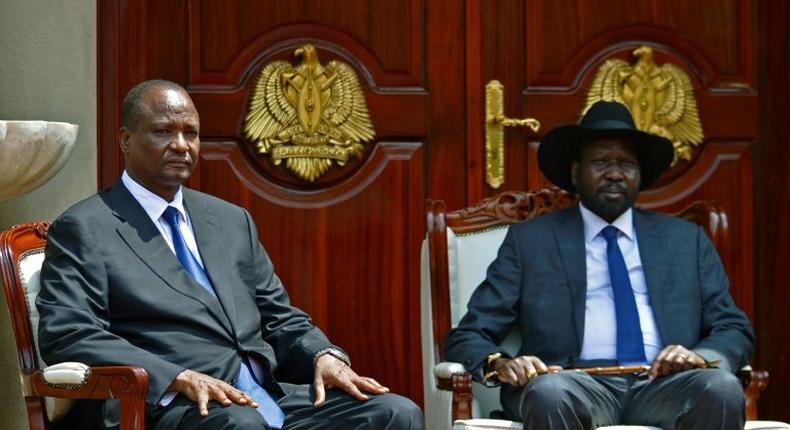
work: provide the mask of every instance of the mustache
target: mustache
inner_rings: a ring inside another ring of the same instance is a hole
[[[192,161],[190,157],[172,157],[165,159],[164,163],[179,163],[192,164]]]
[[[599,193],[610,192],[616,192],[626,194],[627,190],[625,186],[621,184],[615,183],[607,183],[598,187],[596,191]]]

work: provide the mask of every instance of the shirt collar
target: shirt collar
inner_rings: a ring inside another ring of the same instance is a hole
[[[156,223],[162,215],[168,206],[173,206],[178,210],[184,220],[188,219],[183,203],[183,195],[181,185],[177,191],[172,202],[168,202],[162,198],[141,185],[137,182],[124,170],[121,179],[124,185],[143,208],[150,218]]]
[[[588,244],[592,242],[595,237],[598,236],[602,229],[609,225],[605,220],[585,207],[581,202],[579,205],[584,225],[585,242]],[[633,241],[633,209],[629,208],[610,224],[624,234],[628,239]]]

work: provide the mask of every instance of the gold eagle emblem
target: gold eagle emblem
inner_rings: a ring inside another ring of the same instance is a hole
[[[294,55],[303,59],[296,67],[285,61],[273,61],[263,68],[252,92],[244,127],[245,135],[255,143],[259,153],[270,154],[274,164],[279,166],[284,159],[287,168],[302,179],[313,182],[330,168],[334,162],[342,166],[352,156],[361,156],[364,142],[370,142],[375,134],[369,115],[364,95],[355,72],[349,65],[339,61],[331,61],[324,66],[320,64],[315,46],[308,44],[294,51]]]
[[[596,102],[601,100],[620,102],[628,107],[638,129],[664,137],[672,141],[675,151],[674,165],[679,159],[690,160],[694,147],[703,142],[703,133],[698,113],[697,105],[690,79],[680,67],[670,63],[659,66],[654,63],[652,47],[643,45],[632,52],[638,61],[632,66],[620,59],[608,59],[599,69],[588,92],[585,106],[582,115]]]

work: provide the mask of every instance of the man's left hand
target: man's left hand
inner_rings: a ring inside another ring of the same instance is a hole
[[[705,367],[706,362],[702,357],[680,345],[669,345],[662,350],[656,357],[652,363],[649,374],[651,378],[668,375],[679,372],[695,368],[701,368]]]
[[[380,384],[372,378],[368,377],[362,377],[356,374],[347,364],[330,354],[324,354],[318,358],[316,362],[314,379],[315,395],[314,407],[320,407],[325,401],[325,389],[340,388],[347,392],[359,400],[367,400],[368,396],[363,393],[362,390],[375,394],[383,394],[389,392],[388,388]]]

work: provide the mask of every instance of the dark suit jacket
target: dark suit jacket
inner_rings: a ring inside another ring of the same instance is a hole
[[[468,305],[468,312],[450,333],[445,343],[446,360],[463,363],[479,379],[486,356],[502,349],[498,345],[514,324],[520,324],[523,342],[518,355],[535,355],[548,364],[571,367],[577,364],[581,352],[586,299],[586,264],[583,221],[578,206],[511,226],[494,262],[489,267],[485,281],[474,292]],[[722,360],[722,367],[734,370],[743,365],[753,349],[754,335],[746,317],[734,304],[728,292],[728,281],[715,248],[700,227],[674,217],[634,209],[635,227],[650,300],[660,334],[665,345],[678,344],[693,350],[708,360]]]
[[[156,405],[178,373],[188,368],[233,383],[239,374],[240,354],[251,354],[261,358],[268,376],[265,388],[274,394],[283,393],[273,376],[287,382],[302,383],[312,382],[314,354],[332,345],[306,314],[292,306],[271,262],[259,241],[253,220],[244,209],[208,195],[184,187],[183,196],[202,258],[219,300],[213,297],[185,271],[145,211],[119,181],[116,185],[75,205],[53,222],[49,231],[37,305],[40,312],[39,341],[40,351],[45,362],[80,361],[92,365],[136,365],[144,367],[149,374],[148,405]]]

